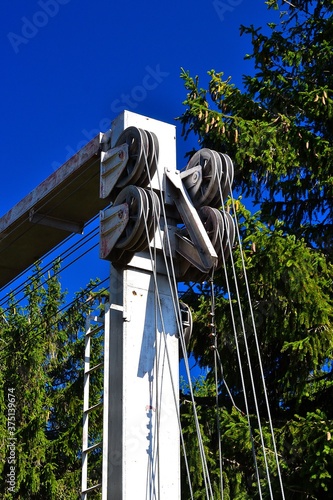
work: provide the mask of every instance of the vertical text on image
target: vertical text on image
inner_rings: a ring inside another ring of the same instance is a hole
[[[8,474],[7,472],[5,483],[6,481],[7,488],[10,493],[14,493],[16,485],[16,445],[17,437],[15,436],[16,432],[16,405],[15,388],[8,388],[7,403],[7,442],[6,446],[7,450],[7,462],[9,469]]]

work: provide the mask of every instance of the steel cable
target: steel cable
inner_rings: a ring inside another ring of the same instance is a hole
[[[253,375],[251,359],[247,339],[247,334],[243,314],[238,283],[237,275],[234,262],[230,239],[228,234],[227,246],[228,246],[235,289],[242,331],[243,335],[246,354],[247,359],[252,390],[258,423],[261,441],[265,462],[266,471],[268,479],[271,499],[272,497],[273,499],[269,477],[269,471],[266,457],[265,446],[262,430],[260,416]],[[255,448],[247,398],[246,393],[245,379],[243,378],[242,385],[243,383],[244,400],[246,407],[246,411],[251,439],[251,443],[257,479],[259,496],[262,498],[261,484]],[[242,364],[238,343],[238,338],[236,326],[235,327],[234,334],[240,370],[242,374],[243,372],[241,368]],[[221,192],[220,192],[222,203],[222,209],[224,215],[226,213]],[[226,269],[224,258],[223,265]],[[223,250],[221,255],[224,257]],[[228,293],[230,293],[230,288],[229,289]]]
[[[187,375],[190,394],[193,407],[194,420],[196,429],[201,460],[203,468],[203,473],[206,492],[206,496],[208,499],[213,497],[212,487],[205,453],[203,443],[194,395],[193,385],[192,383],[186,348],[184,340],[184,334],[182,324],[179,318],[180,314],[179,303],[174,294],[172,294],[173,300],[174,310],[179,312],[176,314],[179,331],[181,332],[180,338],[184,359],[185,370]],[[165,238],[167,246],[166,250],[161,237],[163,255],[166,266],[168,279],[169,281],[171,290],[177,289],[176,285],[177,283],[175,271],[172,257],[170,260],[171,276],[170,274],[167,255],[172,256],[171,242],[167,223],[167,218],[164,203],[162,203],[162,210],[165,223],[164,232],[165,230]],[[158,170],[157,172],[158,186],[161,193],[163,192],[161,181]]]
[[[167,359],[171,381],[176,413],[180,432],[180,437],[184,455],[185,466],[189,484],[191,499],[192,500],[194,499],[189,467],[188,463],[179,410],[179,398],[175,388],[179,381],[175,382],[173,377],[166,338],[166,333],[164,323],[163,312],[158,285],[156,264],[157,260],[156,237],[156,231],[154,231],[154,236],[153,253],[148,240],[148,248],[152,267],[155,286],[155,299],[157,303],[162,325],[162,331],[166,349]],[[177,285],[175,275],[172,281],[169,268],[169,263],[164,246],[162,245],[162,249],[166,271],[170,288],[177,326],[184,355],[188,356],[184,342],[183,326],[180,320],[181,315],[179,305],[179,301],[174,299],[177,294]],[[157,221],[156,227],[160,241],[163,242],[163,238],[159,222]],[[150,186],[151,182],[150,171],[147,168]],[[147,239],[148,237],[148,228],[146,224]],[[159,175],[158,180],[161,187]],[[162,202],[162,206],[164,210],[164,206]]]
[[[277,450],[272,420],[265,379],[259,344],[255,320],[253,310],[251,297],[244,256],[242,244],[239,229],[238,224],[234,224],[236,225],[236,231],[240,252],[245,285],[249,303],[251,319],[257,354],[258,359],[263,390],[269,423],[274,453],[277,469],[280,487],[281,492],[283,500],[285,499],[284,490],[278,455]],[[233,211],[236,218],[236,213],[234,200],[232,196],[231,197]],[[231,189],[230,184],[229,187]],[[270,489],[271,492],[271,486]]]
[[[93,229],[79,241],[75,243],[65,250],[63,253],[56,257],[50,262],[40,269],[37,274],[37,278],[40,277],[52,269],[55,261],[60,259],[62,263],[63,262],[79,249],[88,243],[92,239],[97,236],[99,229],[98,227]],[[4,295],[0,302],[0,307],[7,301],[10,295],[16,295],[23,292],[25,288],[30,281],[32,277],[28,277],[13,290]],[[53,274],[55,276],[59,274],[71,264],[61,268]],[[44,285],[43,284],[48,282],[50,278],[47,278],[44,283],[39,285],[38,288]],[[18,304],[23,298],[17,300],[14,304]],[[99,244],[95,244],[89,251],[94,248]],[[81,256],[85,255],[86,251]],[[71,262],[74,262],[78,259],[76,259]],[[1,312],[6,312],[6,309]],[[64,245],[65,241],[61,244]]]
[[[57,320],[52,323],[52,321],[49,326],[56,326],[59,320],[58,315],[58,314],[63,312],[70,308],[73,305],[78,301],[76,297],[69,303],[65,305],[56,312],[54,316],[49,317]],[[36,340],[41,334],[41,332],[37,332],[34,336],[29,339],[25,344],[23,342],[23,347],[25,346],[29,346],[31,342]],[[109,280],[109,276],[105,278],[101,281],[97,283],[90,289],[92,290],[102,285]],[[33,328],[38,326],[38,324],[36,323],[31,325],[30,324],[30,328],[27,333],[30,333],[35,329]],[[7,353],[7,354],[1,357],[0,355],[0,358],[0,363],[9,356],[10,356],[10,352]],[[4,351],[4,349],[0,349],[0,354]],[[8,345],[8,343],[6,347],[7,349]],[[9,346],[10,348],[10,343]]]

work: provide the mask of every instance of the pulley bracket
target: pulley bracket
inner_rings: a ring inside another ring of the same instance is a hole
[[[103,259],[107,259],[124,230],[129,220],[129,207],[127,203],[125,203],[111,207],[100,212],[100,257]]]
[[[179,171],[165,168],[166,184],[166,202],[171,199],[175,205],[184,224],[188,232],[191,242],[189,243],[181,237],[176,238],[179,244],[176,250],[199,269],[203,272],[207,272],[212,268],[216,266],[218,261],[218,257],[201,220],[198,213],[194,207],[184,186]]]
[[[180,173],[181,178],[185,187],[187,191],[190,195],[191,199],[195,198],[200,188],[202,180],[202,168],[200,164],[189,169],[185,170]]]
[[[188,348],[190,340],[192,335],[193,325],[193,319],[191,310],[189,306],[182,301],[180,301],[179,304],[180,305],[181,325],[182,325],[181,330],[178,335],[179,338],[182,334],[184,341],[184,345],[180,342],[179,349],[179,355],[182,359],[184,355],[182,347]]]
[[[110,196],[112,191],[124,170],[128,161],[129,157],[129,145],[125,143],[108,150],[107,152],[101,151],[101,171],[100,194],[100,198],[104,199]]]

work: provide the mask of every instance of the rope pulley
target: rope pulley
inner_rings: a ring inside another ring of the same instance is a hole
[[[108,235],[109,246],[105,251],[104,257],[119,265],[126,265],[136,252],[144,251],[148,246],[153,237],[160,218],[160,202],[157,194],[153,191],[149,189],[131,185],[123,189],[116,198],[112,207],[103,212],[103,223],[100,228]],[[119,225],[119,219],[121,220],[122,228],[121,232],[117,231]]]
[[[121,188],[126,186],[129,184],[135,184],[141,187],[146,187],[156,171],[158,155],[158,141],[156,135],[151,132],[140,129],[132,126],[125,129],[116,142],[116,147],[125,144],[128,146],[129,156],[124,168],[116,184],[116,187]]]
[[[156,172],[159,153],[159,146],[157,136],[152,132],[132,126],[127,128],[121,133],[116,142],[114,147],[106,151],[101,151],[101,176],[100,197],[114,199],[121,189],[129,185],[136,185],[140,187],[147,187]]]
[[[223,204],[230,191],[234,175],[234,170],[232,162],[228,155],[205,148],[196,152],[192,157],[181,175],[185,186],[194,206],[197,208],[207,205],[217,208]]]
[[[121,132],[115,141],[114,147],[101,153],[101,197],[110,199],[112,206],[101,213],[101,257],[120,265],[127,264],[137,252],[146,250],[156,231],[160,231],[159,240],[166,248],[169,228],[173,234],[172,241],[168,243],[170,256],[180,256],[176,263],[178,278],[192,281],[199,280],[210,274],[211,270],[220,268],[229,255],[234,241],[235,232],[232,216],[224,210],[224,202],[230,191],[234,175],[233,163],[228,155],[205,148],[195,153],[182,172],[163,166],[164,171],[158,171],[159,143],[157,136],[153,132],[130,126]],[[156,173],[158,180],[158,187],[151,182]],[[163,197],[163,206],[162,218],[160,201]]]

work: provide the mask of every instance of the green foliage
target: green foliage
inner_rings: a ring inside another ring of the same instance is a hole
[[[0,472],[2,479],[0,487],[1,498],[34,499],[78,499],[80,492],[81,468],[83,389],[84,332],[86,315],[92,310],[102,306],[104,291],[95,292],[98,281],[91,281],[86,288],[78,293],[69,307],[64,307],[65,295],[62,291],[58,277],[60,265],[57,261],[48,277],[42,278],[38,265],[25,290],[24,305],[18,304],[14,295],[10,299],[8,306],[2,313],[0,332],[1,352],[0,356],[1,370],[0,400],[1,404],[0,437],[1,443]],[[10,467],[6,446],[10,437],[7,425],[9,390],[15,395],[15,493],[8,490],[8,485],[5,481]],[[92,439],[101,434],[101,421],[93,417],[89,420]],[[103,353],[103,346],[101,337],[92,354],[99,361]],[[102,390],[102,375],[94,380],[92,397]],[[100,455],[91,459],[92,468],[98,468],[101,460]]]
[[[313,377],[322,374],[322,366],[332,357],[333,340],[333,301],[332,297],[333,267],[323,255],[308,247],[304,241],[298,240],[292,235],[285,235],[282,224],[270,229],[258,219],[258,214],[253,216],[238,202],[238,217],[242,237],[243,257],[245,261],[257,333],[267,375],[266,382],[271,392],[271,405],[278,414],[282,404],[288,407],[298,405],[307,392],[310,372]],[[233,358],[229,365],[230,354],[235,355],[235,342],[231,320],[229,299],[223,272],[216,280],[216,318],[221,347],[221,359],[226,359],[227,372],[233,383],[240,384]],[[210,342],[208,338],[209,328],[207,319],[210,308],[210,290],[204,283],[201,287],[201,295],[194,298],[193,306],[195,323],[192,344],[192,349],[198,361],[204,366],[212,364],[212,356],[209,346]],[[239,247],[234,250],[233,261],[239,277],[237,285],[242,301],[242,313],[253,359],[256,360],[256,349],[245,281],[242,277],[242,261]],[[236,328],[240,335],[239,342],[243,346],[241,338],[242,326],[237,303],[235,283],[233,277],[229,283],[231,300],[233,307]],[[228,276],[232,276],[229,262]],[[254,367],[259,370],[259,366],[254,361]]]
[[[183,136],[196,135],[200,146],[227,153],[234,161],[236,190],[259,205],[260,211],[252,216],[238,200],[235,205],[244,255],[242,259],[239,244],[234,249],[232,262],[227,262],[228,288],[224,270],[215,276],[215,299],[219,354],[223,365],[219,389],[220,415],[224,481],[230,498],[257,498],[251,446],[255,447],[264,498],[269,498],[255,412],[255,405],[245,349],[244,330],[250,354],[253,376],[272,475],[272,492],[279,491],[278,477],[269,429],[267,413],[246,282],[243,267],[245,263],[256,329],[285,491],[286,498],[308,499],[333,498],[330,487],[333,471],[333,453],[331,435],[333,424],[333,372],[332,368],[333,330],[333,250],[333,139],[332,4],[331,0],[297,2],[267,0],[267,7],[280,11],[280,21],[268,24],[267,29],[241,26],[241,33],[251,37],[253,50],[246,58],[254,62],[254,75],[244,75],[244,90],[238,89],[222,72],[208,71],[209,81],[207,88],[201,88],[199,79],[183,69],[181,75],[187,92],[184,113],[179,119],[183,126]],[[199,365],[214,367],[209,337],[208,314],[210,310],[210,286],[204,283],[199,287],[200,293],[187,299],[194,309],[195,323],[191,343],[193,353]],[[207,423],[203,427],[211,441],[207,448],[212,449],[215,421],[212,402],[207,395],[206,402],[210,409],[200,414],[201,420],[207,416]],[[244,388],[247,392],[252,433],[252,443],[245,417]],[[244,387],[239,369],[236,339],[244,372]],[[210,373],[203,385],[208,392],[212,382]],[[241,300],[241,312],[237,304],[238,292]],[[231,264],[236,268],[237,282]]]
[[[281,13],[281,23],[269,23],[270,35],[264,34],[262,29],[242,26],[241,32],[252,37],[253,53],[246,57],[254,61],[256,72],[254,76],[244,76],[244,92],[236,88],[222,72],[208,71],[210,81],[207,89],[200,88],[198,77],[193,78],[184,69],[181,74],[188,93],[184,102],[186,109],[180,119],[185,137],[191,132],[197,134],[201,145],[228,153],[236,163],[236,184],[242,192],[253,197],[261,206],[264,220],[268,221],[282,218],[291,231],[327,253],[332,253],[331,243],[333,234],[332,203],[333,187],[332,120],[333,116],[332,25],[332,4],[330,0],[297,3],[297,8],[290,7],[289,12]],[[269,7],[277,7],[278,2],[268,2]]]
[[[318,409],[316,411],[307,413],[304,417],[295,414],[294,420],[287,422],[283,430],[283,435],[286,461],[285,468],[290,483],[295,485],[295,493],[297,483],[302,484],[303,480],[307,487],[307,491],[313,495],[312,499],[316,497],[317,492],[323,492],[326,498],[332,498],[330,490],[332,479],[333,469],[332,465],[333,447],[330,432],[332,428],[332,421],[327,421],[327,414]],[[299,469],[299,477],[294,473]],[[304,446],[306,446],[306,454],[304,454]],[[306,464],[304,467],[304,460]]]

